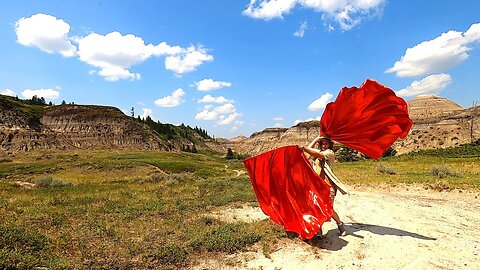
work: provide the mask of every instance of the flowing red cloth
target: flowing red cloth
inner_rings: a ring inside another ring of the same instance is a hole
[[[327,105],[321,119],[320,126],[320,132],[322,136],[328,137],[337,142],[341,143],[362,153],[377,160],[399,137],[404,139],[407,135],[412,125],[412,120],[409,118],[407,104],[402,98],[396,96],[394,92],[390,89],[373,80],[367,80],[360,88],[354,87],[350,88],[344,87],[340,92],[335,101]]]
[[[276,223],[283,226],[285,230],[298,233],[300,238],[305,239],[310,239],[318,232],[325,221],[330,220],[333,210],[329,186],[317,175],[301,150],[298,146],[286,146],[243,160],[248,172],[256,195],[260,206],[263,212],[267,215]]]

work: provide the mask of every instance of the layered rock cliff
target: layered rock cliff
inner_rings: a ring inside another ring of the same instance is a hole
[[[419,96],[407,102],[409,107],[409,114],[414,124],[408,136],[403,140],[398,140],[393,146],[399,154],[422,149],[444,148],[472,142],[480,138],[480,106],[465,109],[455,103],[444,98],[433,95],[427,96]],[[304,122],[290,128],[268,128],[260,132],[253,133],[250,137],[240,141],[219,141],[222,145],[230,147],[236,152],[245,154],[254,155],[286,145],[307,145],[313,138],[319,134],[319,121],[312,121],[310,122]]]
[[[113,107],[99,106],[75,105],[47,106],[26,106],[19,102],[5,97],[0,100],[0,151],[11,153],[40,149],[100,149],[123,148],[133,148],[155,150],[172,150],[172,144],[159,136],[146,126],[125,115],[118,109]]]
[[[405,140],[395,142],[394,146],[399,154],[423,149],[442,148],[452,147],[472,142],[480,138],[480,106],[465,109],[459,105],[445,98],[433,95],[428,95],[417,97],[408,102],[410,116],[415,124]]]

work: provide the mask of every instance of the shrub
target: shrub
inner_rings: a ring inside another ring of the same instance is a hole
[[[393,168],[385,167],[383,164],[378,167],[378,172],[383,173],[385,173],[391,175],[395,175],[396,173],[396,172]]]
[[[435,166],[431,168],[430,172],[431,174],[440,178],[444,178],[448,176],[461,177],[461,174],[457,172],[452,171],[451,172],[449,168],[443,165],[439,166]]]
[[[435,190],[440,191],[447,190],[451,188],[449,183],[447,181],[443,180],[438,180],[437,182],[429,184],[428,185],[429,188]]]
[[[34,182],[37,186],[46,188],[51,187],[56,187],[71,186],[72,184],[65,181],[61,179],[50,177],[52,176],[45,176],[47,177],[43,177],[36,180]]]

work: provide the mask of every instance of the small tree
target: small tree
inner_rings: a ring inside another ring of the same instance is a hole
[[[384,157],[391,157],[396,155],[397,153],[397,152],[393,147],[389,147],[386,152],[381,156]]]
[[[231,148],[228,148],[227,151],[226,157],[224,157],[228,160],[232,159],[234,158],[234,154]]]

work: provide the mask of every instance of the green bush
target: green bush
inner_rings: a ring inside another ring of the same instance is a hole
[[[37,186],[46,188],[51,187],[56,187],[71,186],[72,184],[65,181],[61,179],[54,178],[50,176],[45,176],[47,177],[43,177],[36,180],[34,182]]]

